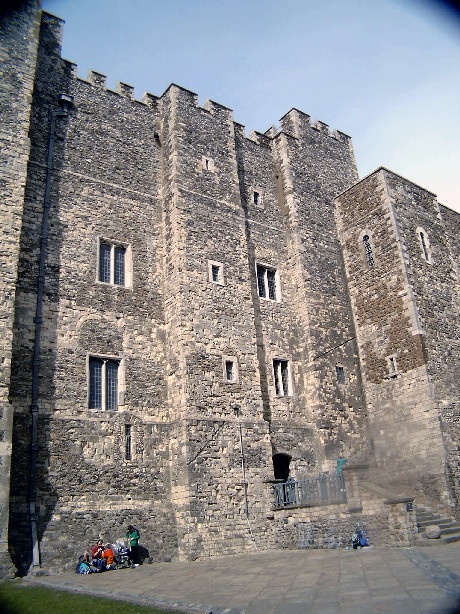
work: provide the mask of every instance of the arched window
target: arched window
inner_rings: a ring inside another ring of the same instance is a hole
[[[421,254],[423,258],[426,262],[430,263],[432,262],[431,249],[430,241],[428,236],[426,232],[423,228],[419,227],[416,231],[419,241],[421,249]]]
[[[373,251],[371,242],[370,238],[368,234],[364,234],[362,238],[364,250],[365,257],[369,268],[373,268],[374,266],[374,262]]]

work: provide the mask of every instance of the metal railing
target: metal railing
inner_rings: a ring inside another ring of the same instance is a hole
[[[336,504],[346,502],[346,496],[344,474],[321,474],[315,478],[307,478],[299,480],[289,479],[285,482],[273,485],[275,502],[273,507],[278,508],[290,506],[314,506]]]

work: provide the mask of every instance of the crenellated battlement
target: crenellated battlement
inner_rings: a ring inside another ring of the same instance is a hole
[[[312,122],[310,115],[293,108],[280,119],[280,127],[272,126],[264,134],[253,129],[246,138],[245,126],[233,120],[233,110],[221,104],[210,99],[205,100],[203,106],[199,106],[198,95],[190,90],[174,83],[170,84],[160,96],[147,92],[143,93],[140,100],[135,98],[133,86],[120,81],[116,83],[115,91],[107,87],[107,76],[95,70],[89,70],[87,78],[83,79],[77,75],[77,65],[68,60],[62,60],[68,67],[71,77],[84,81],[102,91],[109,91],[134,102],[141,103],[152,109],[157,109],[159,102],[172,94],[181,99],[183,103],[189,104],[195,108],[208,112],[211,116],[224,118],[233,123],[235,135],[239,136],[264,147],[270,146],[270,141],[282,134],[299,139],[303,138],[313,131],[321,133],[345,144],[350,144],[351,137],[339,130],[331,130],[329,125],[319,120]]]
[[[297,138],[303,138],[313,131],[319,132],[346,144],[350,144],[351,137],[339,130],[331,130],[329,125],[319,120],[312,122],[311,116],[295,108],[293,108],[280,119],[280,129],[275,135],[270,128],[273,139],[277,134],[284,133],[288,134]]]

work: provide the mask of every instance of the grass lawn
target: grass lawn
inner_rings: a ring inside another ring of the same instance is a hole
[[[44,587],[25,585],[17,581],[5,581],[0,584],[0,614],[76,614],[80,612],[97,612],[97,614],[171,614],[171,611],[160,610],[156,608],[137,605],[125,602],[55,590]]]

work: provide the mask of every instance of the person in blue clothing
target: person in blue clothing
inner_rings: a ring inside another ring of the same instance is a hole
[[[139,531],[132,525],[129,525],[126,535],[126,538],[128,542],[129,552],[129,557],[131,561],[131,565],[135,568],[139,566],[139,557],[138,544],[140,537]]]

